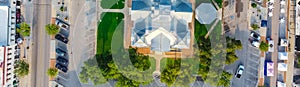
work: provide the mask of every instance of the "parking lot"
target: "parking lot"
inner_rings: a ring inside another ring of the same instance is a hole
[[[242,42],[243,46],[243,49],[241,50],[236,51],[236,53],[239,58],[235,63],[227,66],[225,68],[226,71],[232,73],[234,76],[236,72],[238,67],[240,64],[244,65],[245,69],[241,77],[242,78],[236,78],[235,75],[231,81],[231,87],[255,87],[257,86],[258,78],[258,72],[260,57],[260,52],[258,48],[251,45],[250,41],[248,41],[250,34],[251,31],[246,28],[247,29],[241,28],[239,28],[235,30],[235,36],[232,37],[234,37]],[[244,26],[247,24],[245,23],[239,25]]]

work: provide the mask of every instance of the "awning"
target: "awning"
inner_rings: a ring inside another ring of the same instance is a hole
[[[274,41],[272,40],[270,40],[268,41],[269,47],[268,51],[270,52],[274,52]]]
[[[283,63],[278,63],[278,70],[281,71],[287,71],[287,64]]]
[[[285,9],[281,9],[280,11],[281,13],[285,13]]]
[[[286,39],[281,39],[280,42],[280,46],[288,46],[288,40]]]
[[[278,52],[278,59],[281,60],[287,60],[288,58],[288,53],[286,52]]]
[[[268,76],[274,76],[274,63],[272,62],[266,62],[265,65],[266,63],[265,68],[266,66],[265,71],[265,75]]]
[[[282,82],[278,81],[277,82],[277,87],[286,87],[286,84]]]

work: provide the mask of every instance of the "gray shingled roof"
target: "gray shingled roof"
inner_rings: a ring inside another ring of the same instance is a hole
[[[132,1],[132,10],[151,10],[151,5],[148,4],[150,3],[145,3],[148,1],[144,0],[146,1],[140,0],[134,0],[136,1]]]
[[[188,32],[187,27],[187,25],[183,23],[182,24],[179,20],[177,23],[176,29],[177,27],[176,32],[179,38],[184,38]]]
[[[145,33],[146,29],[146,25],[145,20],[141,20],[143,21],[139,21],[135,23],[134,29],[133,29],[136,34],[140,37],[142,37]]]
[[[179,4],[174,7],[175,12],[192,12],[192,4],[191,3],[181,2]]]
[[[197,20],[202,24],[211,24],[217,17],[217,11],[215,7],[210,3],[203,3],[199,5],[196,9]]]
[[[155,37],[155,38],[151,40],[151,50],[153,50],[163,52],[170,51],[170,41],[165,35],[161,34]]]

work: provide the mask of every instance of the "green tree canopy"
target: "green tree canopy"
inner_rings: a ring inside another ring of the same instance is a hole
[[[59,26],[58,26],[54,24],[48,24],[45,26],[47,34],[52,35],[56,35],[59,31]]]
[[[256,8],[257,6],[257,4],[255,3],[251,3],[252,8]]]
[[[59,73],[57,68],[49,68],[47,71],[47,75],[50,77],[56,77],[58,74]]]
[[[259,46],[259,49],[264,52],[268,51],[269,46],[266,42],[262,41]]]
[[[88,60],[84,62],[84,66],[81,68],[82,70],[79,74],[79,78],[81,82],[86,84],[86,82],[87,84],[89,80],[93,82],[94,85],[97,85],[106,83],[107,81],[104,77],[99,67],[98,66],[96,59],[97,58],[92,58],[88,59]]]
[[[21,23],[20,24],[20,28],[17,28],[17,32],[23,36],[30,36],[30,30],[31,30],[29,25],[27,23],[23,22]]]
[[[251,28],[253,28],[253,30],[256,30],[260,28],[258,24],[251,24]]]
[[[166,68],[162,71],[160,80],[165,83],[169,86],[170,86],[175,82],[176,78],[180,72],[179,69],[180,71],[180,64],[181,60],[179,58],[178,60],[172,59],[168,59],[167,61]]]
[[[130,79],[126,77],[127,75],[134,76],[143,76],[143,74],[132,72],[127,72],[121,73],[118,69],[121,67],[117,67],[117,66],[113,60],[111,52],[104,52],[101,54],[97,54],[95,58],[92,58],[86,61],[85,62],[81,72],[79,74],[80,81],[83,83],[87,83],[90,81],[91,81],[95,84],[93,85],[97,85],[105,83],[110,80],[117,80],[115,87],[137,87],[141,84],[147,84],[150,82],[140,82],[139,80],[131,79]],[[149,60],[149,56],[141,55],[143,54],[138,54],[136,51],[136,49],[130,48],[129,51],[129,56],[133,65],[133,67],[125,66],[126,69],[138,68],[137,69],[142,71],[147,69],[149,68],[151,64]],[[123,56],[120,56],[120,58],[121,60],[125,58],[121,58]],[[122,74],[126,74],[126,76],[124,75]],[[99,74],[94,74],[97,73]]]
[[[16,66],[16,70],[15,68],[14,72],[18,77],[22,77],[28,75],[29,71],[29,64],[24,61],[25,60],[21,60],[17,62],[15,66]]]
[[[210,64],[215,64],[212,66],[217,66],[215,67],[222,66],[222,64],[217,64],[221,62],[218,62],[212,63],[212,60],[211,62],[213,56],[216,57],[215,59],[219,57],[223,57],[222,54],[218,55],[218,53],[222,53],[223,51],[215,49],[212,49],[210,44],[211,44],[209,40],[205,39],[206,38],[199,37],[198,39],[201,41],[198,41],[198,47],[195,52],[195,56],[199,58],[199,63],[200,61],[198,75],[200,75],[203,80],[211,85],[217,86],[223,84],[230,84],[230,82],[221,80],[219,79],[223,77],[220,77],[217,72],[223,72],[221,71],[215,70],[216,72],[208,72],[211,71],[215,71],[210,68],[212,65]],[[234,38],[226,37],[226,57],[225,64],[231,64],[235,62],[238,58],[235,53],[236,50],[239,50],[243,48],[242,44],[240,40],[235,40]],[[221,44],[216,44],[217,47],[221,47],[221,49],[223,45]],[[218,80],[223,81],[219,83],[215,82],[218,81]],[[228,75],[222,73],[219,74]],[[227,78],[229,76],[226,76],[226,77]],[[227,85],[222,85],[225,86]]]
[[[217,83],[217,86],[230,87],[230,81],[232,78],[232,74],[229,73],[225,71],[223,71],[222,74],[219,79]]]

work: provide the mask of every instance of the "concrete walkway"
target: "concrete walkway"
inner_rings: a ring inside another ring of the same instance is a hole
[[[214,29],[217,24],[218,24],[219,21],[218,18],[210,28],[208,32],[205,36],[205,38],[209,38],[208,37],[210,34]]]
[[[160,62],[162,58],[163,60],[163,55],[152,54],[148,56],[153,57],[156,61],[156,69],[153,73],[153,74],[160,75],[161,74],[160,69]]]

